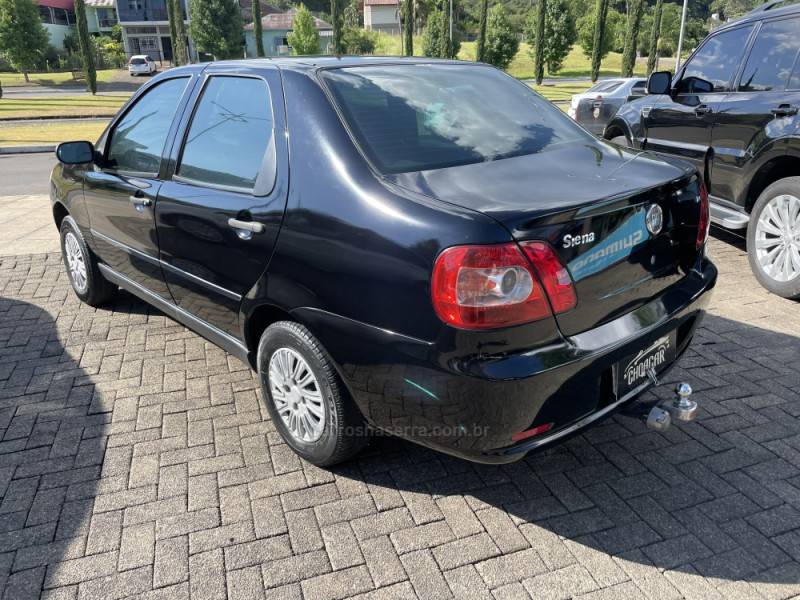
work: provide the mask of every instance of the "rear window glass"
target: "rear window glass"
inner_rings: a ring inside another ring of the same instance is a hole
[[[600,82],[589,88],[586,92],[611,92],[617,89],[622,85],[622,81],[603,81],[605,82]]]
[[[132,58],[130,62],[131,64],[136,65],[146,64],[146,60],[141,58]]]
[[[422,64],[345,68],[324,71],[323,75],[355,138],[372,163],[385,174],[427,170],[488,161],[542,152],[557,144],[592,139],[558,109],[523,85],[492,67]]]

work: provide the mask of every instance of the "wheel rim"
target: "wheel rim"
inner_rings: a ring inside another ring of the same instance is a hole
[[[68,232],[65,237],[65,252],[69,271],[72,282],[77,291],[82,293],[86,291],[87,285],[87,276],[85,260],[79,243],[76,237],[72,232]]]
[[[269,367],[269,379],[271,395],[277,412],[294,439],[307,443],[317,441],[322,435],[325,424],[325,410],[319,384],[309,365],[299,353],[289,348],[279,348],[271,357]]]
[[[800,276],[800,199],[792,195],[782,194],[769,201],[762,211],[757,222],[755,239],[756,255],[760,268],[765,275],[777,282],[788,282]]]

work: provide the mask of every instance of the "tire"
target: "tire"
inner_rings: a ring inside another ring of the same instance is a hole
[[[99,271],[97,258],[88,247],[76,223],[72,217],[68,216],[63,219],[60,228],[60,233],[62,256],[73,291],[81,301],[92,306],[99,306],[111,300],[117,292],[117,286],[107,281]]]
[[[751,269],[761,285],[774,294],[789,299],[800,299],[800,212],[794,220],[790,214],[800,210],[800,177],[788,177],[771,184],[761,193],[752,210],[747,235],[747,250]],[[784,206],[789,210],[789,219],[785,218],[785,213],[781,210]]]
[[[260,339],[257,362],[263,397],[273,422],[286,443],[303,459],[318,466],[331,466],[347,460],[362,450],[369,440],[367,425],[361,413],[349,396],[325,350],[306,328],[294,322],[280,321],[267,328]],[[290,378],[283,379],[285,373],[291,373]],[[296,385],[297,380],[306,383],[302,386]],[[314,381],[309,381],[308,372]]]

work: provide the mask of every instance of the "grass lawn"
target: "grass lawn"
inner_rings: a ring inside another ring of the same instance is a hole
[[[553,102],[566,102],[570,100],[573,94],[583,93],[590,87],[591,83],[587,81],[585,82],[561,82],[551,85],[543,85],[539,86],[533,85],[530,87],[547,99]]]
[[[43,120],[41,123],[11,124],[0,124],[0,146],[29,145],[48,145],[70,140],[87,140],[93,142],[100,136],[107,123],[103,121],[48,122]]]
[[[79,96],[63,95],[57,95],[18,99],[10,96],[0,100],[0,119],[21,119],[37,117],[81,116],[113,116],[127,99],[126,96],[83,95]]]
[[[84,80],[76,81],[73,77],[72,72],[38,73],[33,73],[29,74],[30,83],[25,82],[24,77],[21,73],[10,73],[4,72],[0,74],[0,82],[3,87],[38,86],[52,86],[85,85]],[[116,69],[107,69],[97,71],[97,79],[98,83],[106,83],[110,82],[117,71]]]

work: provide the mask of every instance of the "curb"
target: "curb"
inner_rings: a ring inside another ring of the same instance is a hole
[[[38,146],[10,146],[0,147],[0,155],[22,154],[41,153],[47,153],[54,152],[56,147],[55,145],[42,145]]]

